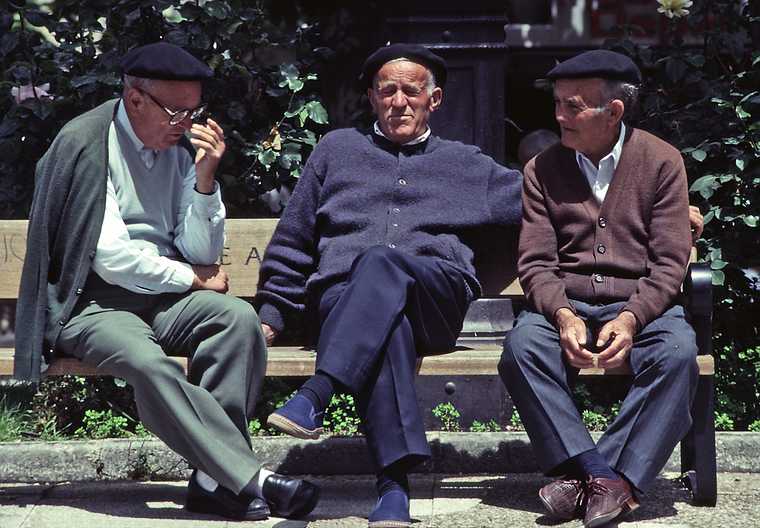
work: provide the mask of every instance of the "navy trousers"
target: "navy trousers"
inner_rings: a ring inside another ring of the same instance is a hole
[[[596,447],[612,468],[622,474],[640,491],[645,491],[662,468],[676,445],[688,431],[691,425],[690,411],[698,379],[698,369],[695,360],[697,349],[694,331],[687,321],[682,306],[674,306],[644,327],[635,337],[629,360],[634,379],[632,386],[621,406],[619,413],[600,439]],[[562,465],[569,459],[595,447],[571,396],[570,386],[578,371],[565,362],[557,330],[543,315],[526,310],[518,318],[515,327],[506,337],[499,371],[525,426],[538,462],[548,475],[563,473]],[[602,325],[617,316],[624,304],[592,305],[577,301],[572,301],[579,316],[585,320],[590,332],[588,342],[593,342]]]
[[[418,406],[414,383],[417,356],[446,352],[452,349],[460,332],[471,295],[461,272],[444,261],[436,258],[413,256],[382,246],[375,246],[362,253],[354,262],[347,281],[330,287],[322,296],[319,303],[321,327],[317,348],[317,369],[332,376],[356,397],[358,411],[362,419],[368,445],[378,471],[397,462],[408,468],[431,456],[425,435],[424,422]]]

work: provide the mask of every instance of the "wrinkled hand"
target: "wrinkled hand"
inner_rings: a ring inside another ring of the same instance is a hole
[[[704,227],[704,218],[700,211],[698,207],[691,205],[689,207],[689,220],[692,238],[692,243],[696,242],[700,237],[703,231]]]
[[[273,342],[276,337],[277,333],[272,327],[265,323],[261,323],[261,327],[267,346],[271,346]]]
[[[636,319],[632,312],[628,311],[623,311],[614,319],[603,326],[598,335],[596,345],[599,350],[598,358],[598,366],[602,368],[610,368],[619,366],[626,360],[631,349],[637,325]]]
[[[593,355],[585,348],[587,339],[587,329],[584,321],[567,308],[560,308],[555,315],[556,323],[559,330],[561,347],[568,361],[573,367],[580,368],[587,368],[593,366]]]
[[[226,148],[223,130],[214,120],[208,118],[205,125],[194,122],[190,130],[192,144],[196,149],[196,187],[199,192],[210,193],[214,190],[214,175]]]
[[[192,266],[195,276],[191,289],[196,290],[209,290],[221,293],[226,293],[229,288],[229,275],[218,265],[211,265],[207,266],[196,265]]]

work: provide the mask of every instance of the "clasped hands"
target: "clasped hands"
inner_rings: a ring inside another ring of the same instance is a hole
[[[593,353],[589,350],[588,333],[585,321],[579,317],[568,308],[562,308],[556,311],[555,319],[560,335],[560,344],[564,354],[570,364],[577,368],[590,368],[594,367],[611,368],[622,365],[627,358],[632,346],[637,324],[636,319],[632,312],[624,310],[614,319],[603,325],[598,334],[593,347],[598,353]]]

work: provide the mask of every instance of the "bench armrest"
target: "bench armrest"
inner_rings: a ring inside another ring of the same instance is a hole
[[[712,323],[713,301],[712,273],[708,263],[691,263],[688,268],[683,287],[686,303],[686,308],[691,319],[691,323],[696,333],[699,354],[712,354]]]

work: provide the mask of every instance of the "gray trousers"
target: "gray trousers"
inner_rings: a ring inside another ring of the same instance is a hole
[[[71,318],[62,330],[57,346],[64,354],[75,356],[103,373],[123,379],[132,386],[140,418],[144,426],[190,463],[236,493],[240,492],[260,469],[261,463],[253,456],[247,424],[255,405],[265,373],[266,349],[258,318],[251,305],[235,297],[208,291],[194,291],[183,294],[142,295],[109,285],[93,275],[88,282]],[[187,356],[190,360],[188,376],[167,354]]]
[[[687,321],[682,306],[673,306],[662,315],[644,327],[635,337],[629,360],[634,379],[632,386],[622,404],[619,413],[600,439],[596,447],[612,468],[622,474],[640,491],[645,491],[665,464],[674,447],[688,431],[691,424],[690,410],[698,378],[698,369],[695,361],[697,350],[694,331]],[[540,314],[527,310],[520,314],[514,329],[506,336],[499,371],[525,426],[540,467],[549,475],[563,473],[562,464],[572,457],[594,448],[594,444],[572,399],[570,386],[578,371],[565,362],[556,328]],[[572,300],[578,315],[585,320],[590,332],[588,342],[592,343],[602,325],[615,317],[626,303],[592,305]]]

